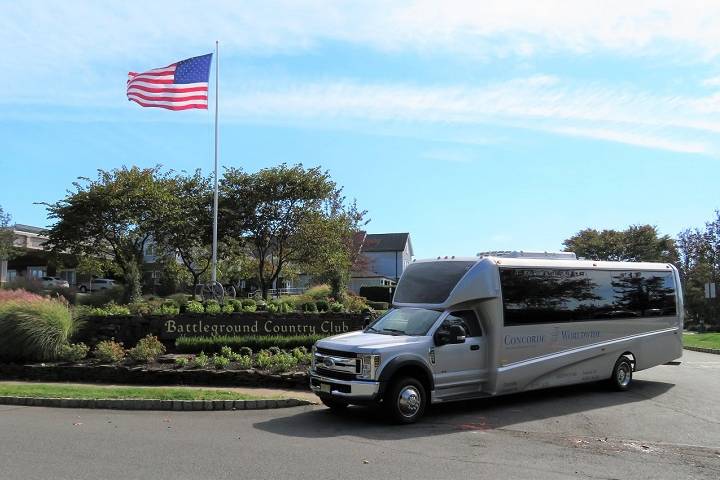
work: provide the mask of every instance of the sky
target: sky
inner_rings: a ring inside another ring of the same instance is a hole
[[[220,164],[253,171],[282,163],[323,166],[367,214],[369,233],[410,232],[417,258],[450,255],[471,256],[486,250],[560,250],[564,240],[583,228],[618,228],[647,223],[672,236],[712,219],[720,205],[720,1],[616,1],[504,0],[500,2],[456,1],[152,1],[0,1],[0,205],[19,223],[45,227],[50,223],[40,202],[60,200],[78,177],[93,177],[98,169],[161,164],[168,169],[211,171],[213,158],[213,110],[176,112],[139,107],[125,98],[126,72],[147,70],[213,51],[216,39],[220,42]],[[212,83],[210,105],[217,89]]]

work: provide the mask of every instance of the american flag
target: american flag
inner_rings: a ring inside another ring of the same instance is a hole
[[[191,58],[174,63],[165,67],[153,69],[142,73],[128,72],[127,93],[128,100],[133,101],[144,107],[157,107],[171,110],[208,109],[208,88],[209,76],[212,54],[209,54]]]

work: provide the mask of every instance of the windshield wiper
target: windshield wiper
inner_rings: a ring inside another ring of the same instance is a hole
[[[366,329],[366,331],[371,331],[376,333],[380,333],[380,331],[376,330],[374,327],[370,326],[369,325]]]
[[[405,331],[400,330],[396,329],[388,328],[383,328],[383,331],[385,331],[393,333],[395,335],[404,335],[406,334]]]

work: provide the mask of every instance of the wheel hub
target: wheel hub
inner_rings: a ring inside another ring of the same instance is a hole
[[[413,386],[405,386],[400,392],[398,396],[398,408],[401,414],[406,417],[411,417],[417,414],[421,405],[421,397],[419,391]]]

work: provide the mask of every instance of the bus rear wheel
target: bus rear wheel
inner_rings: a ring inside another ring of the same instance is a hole
[[[633,367],[631,361],[627,357],[623,356],[616,361],[611,377],[609,380],[612,388],[618,391],[627,391],[632,381],[632,377]]]

